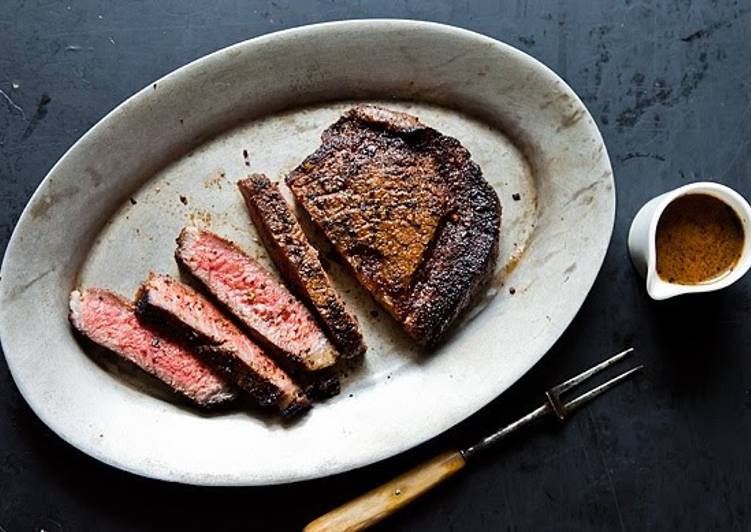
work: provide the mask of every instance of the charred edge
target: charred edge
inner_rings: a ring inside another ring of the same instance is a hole
[[[322,323],[323,328],[328,334],[332,343],[336,346],[342,358],[349,360],[363,356],[367,350],[367,346],[364,340],[356,317],[350,315],[344,306],[344,302],[334,300],[328,302],[324,305],[325,309],[316,313]],[[328,319],[325,320],[319,316],[323,311],[328,315]]]
[[[237,184],[241,189],[246,188],[249,192],[254,193],[262,191],[271,188],[271,182],[265,174],[259,173],[252,173],[246,178],[238,181]]]
[[[312,408],[310,401],[304,396],[300,397],[302,398],[297,398],[288,405],[280,410],[280,413],[283,418],[288,419],[298,416],[306,412]]]
[[[426,348],[432,348],[444,342],[449,336],[455,332],[460,323],[463,316],[467,315],[475,305],[481,297],[483,289],[488,286],[492,278],[493,268],[497,258],[499,247],[498,240],[496,240],[486,262],[482,275],[478,276],[474,285],[467,290],[466,295],[457,307],[450,320],[439,324],[438,328],[432,332],[427,334],[427,339],[422,345]]]
[[[175,240],[175,242],[177,246],[175,253],[175,257],[178,258],[180,251],[181,247],[182,248],[187,235],[186,231],[187,227],[183,227],[178,236]]]
[[[181,322],[174,316],[167,311],[152,304],[149,298],[148,289],[142,285],[138,290],[135,297],[135,310],[137,318],[145,325],[153,327],[164,332],[169,338],[183,343],[195,348],[208,345],[215,345],[214,341],[198,333]]]
[[[427,317],[422,316],[421,309],[411,308],[408,314],[416,319],[411,328],[405,328],[410,335],[424,347],[433,347],[441,343],[458,322],[458,318],[464,314],[472,307],[472,303],[480,292],[482,287],[486,285],[492,276],[492,271],[497,259],[499,246],[500,214],[496,219],[497,223],[493,229],[493,234],[481,234],[473,240],[472,246],[483,247],[483,243],[492,238],[492,243],[488,250],[474,266],[475,274],[469,277],[456,278],[452,275],[450,280],[453,285],[460,288],[458,297],[454,301],[437,310]],[[449,226],[447,230],[461,229]],[[459,257],[460,262],[466,258]],[[426,282],[430,279],[426,276]]]
[[[367,349],[357,317],[348,310],[346,305],[332,284],[323,295],[323,300],[315,304],[305,291],[302,295],[302,300],[309,304],[314,315],[331,342],[336,348],[341,358],[349,360],[362,356]],[[330,279],[326,278],[330,284]]]
[[[233,352],[218,346],[200,346],[197,351],[223,372],[231,377],[237,385],[247,392],[260,406],[266,407],[279,405],[283,395],[280,389],[274,385],[264,380],[250,370],[237,360]]]
[[[341,385],[338,376],[333,369],[327,369],[305,375],[300,379],[305,391],[306,395],[315,400],[324,400],[335,396],[339,394],[341,390]]]

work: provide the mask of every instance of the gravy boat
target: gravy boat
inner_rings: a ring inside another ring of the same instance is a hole
[[[646,286],[649,296],[657,301],[684,294],[709,292],[727,287],[742,277],[751,267],[751,206],[742,196],[729,187],[713,182],[696,182],[678,188],[656,197],[645,204],[636,215],[629,230],[628,243],[629,253],[635,267],[646,280]],[[721,200],[735,211],[741,221],[744,235],[744,242],[740,259],[731,272],[714,280],[699,284],[684,284],[670,283],[660,278],[656,268],[656,233],[659,220],[666,207],[676,199],[687,194],[706,194]]]

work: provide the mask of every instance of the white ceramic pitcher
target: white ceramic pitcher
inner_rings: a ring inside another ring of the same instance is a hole
[[[707,292],[725,288],[741,278],[751,267],[751,206],[742,196],[729,187],[713,182],[696,182],[681,187],[656,197],[645,204],[636,215],[631,226],[628,239],[628,245],[631,258],[636,268],[646,279],[647,292],[654,300],[663,300],[682,294]],[[718,198],[732,208],[741,220],[744,233],[744,243],[741,257],[732,272],[716,280],[700,284],[686,285],[666,282],[658,276],[656,266],[656,232],[659,219],[666,207],[677,198],[689,194],[705,194]]]

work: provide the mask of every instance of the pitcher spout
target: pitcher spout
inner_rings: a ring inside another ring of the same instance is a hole
[[[680,285],[673,284],[666,282],[659,278],[656,271],[650,271],[647,277],[647,291],[650,297],[655,300],[664,300],[681,294],[685,292]]]

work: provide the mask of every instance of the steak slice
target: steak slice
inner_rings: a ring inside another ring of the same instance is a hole
[[[120,296],[107,290],[91,288],[81,292],[73,291],[70,298],[69,320],[72,326],[84,336],[161,380],[174,390],[200,406],[207,407],[230,401],[236,397],[236,390],[223,375],[185,345],[165,336],[151,325],[139,322],[133,305]]]
[[[424,345],[432,345],[439,341],[491,274],[497,257],[501,210],[499,199],[465,149],[458,141],[424,125],[414,116],[368,105],[352,108],[323,133],[321,146],[288,175],[286,181],[298,201],[347,263],[359,281],[403,327],[412,338]]]
[[[152,321],[161,320],[184,331],[191,340],[199,346],[199,352],[208,357],[227,373],[262,406],[277,405],[285,417],[309,408],[309,402],[304,393],[285,372],[211,303],[207,299],[190,287],[166,275],[157,275],[152,273],[139,290],[137,297],[137,313]]]
[[[306,371],[319,371],[335,364],[337,353],[307,308],[298,300],[267,270],[232,243],[208,231],[192,227],[185,227],[179,236],[176,254],[177,261],[194,276],[233,314],[243,323],[256,341],[273,355],[290,363],[296,368]]]
[[[279,190],[277,183],[272,183],[264,174],[254,174],[237,183],[244,198],[252,220],[259,232],[267,250],[284,278],[317,316],[332,342],[343,357],[350,358],[362,355],[366,349],[357,319],[347,311],[342,300],[334,288],[320,261],[318,253],[312,246]]]

